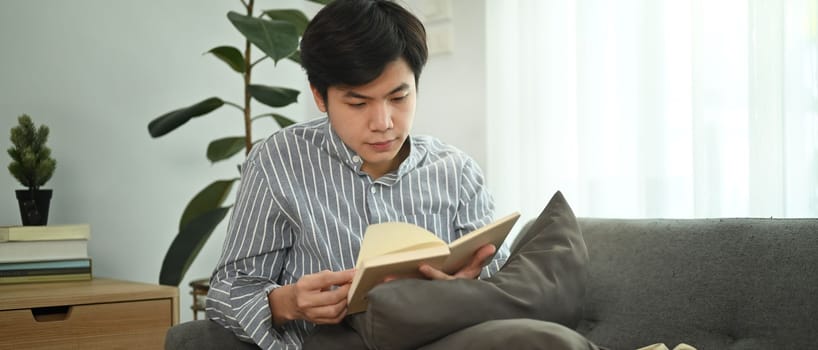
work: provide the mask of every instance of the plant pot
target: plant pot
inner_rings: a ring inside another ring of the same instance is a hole
[[[52,190],[48,189],[42,190],[15,190],[18,201],[23,226],[30,226],[45,225],[47,224],[50,202],[52,195]]]

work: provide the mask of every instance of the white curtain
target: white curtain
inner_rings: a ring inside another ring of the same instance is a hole
[[[578,216],[635,218],[738,217],[818,217],[818,7],[815,0],[487,0],[488,126],[488,182],[497,200],[499,213],[520,209],[526,217],[536,215],[553,192],[561,189]]]

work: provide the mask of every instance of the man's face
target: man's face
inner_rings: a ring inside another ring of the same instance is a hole
[[[409,134],[414,117],[416,102],[416,90],[414,73],[402,58],[388,64],[380,76],[369,83],[359,86],[332,86],[328,88],[326,105],[317,90],[313,88],[313,95],[320,111],[327,113],[332,127],[346,145],[352,149],[362,158],[363,164],[361,169],[372,177],[377,178],[397,168],[406,156],[407,152],[400,152]]]

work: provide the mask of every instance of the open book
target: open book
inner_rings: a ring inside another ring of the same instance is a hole
[[[481,247],[487,244],[493,244],[498,250],[521,214],[513,213],[479,229],[473,231],[448,244],[429,231],[416,225],[400,222],[391,222],[371,225],[367,227],[356,264],[356,273],[347,297],[349,314],[365,311],[367,307],[366,294],[375,286],[388,277],[411,278],[423,278],[418,269],[423,262],[452,275],[470,262],[474,253]]]

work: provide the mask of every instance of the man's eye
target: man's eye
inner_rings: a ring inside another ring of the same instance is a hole
[[[392,101],[399,102],[405,100],[408,95],[403,95],[401,96],[400,96],[392,98]]]
[[[363,102],[359,103],[348,103],[348,105],[354,108],[361,108],[365,106],[365,103]]]

